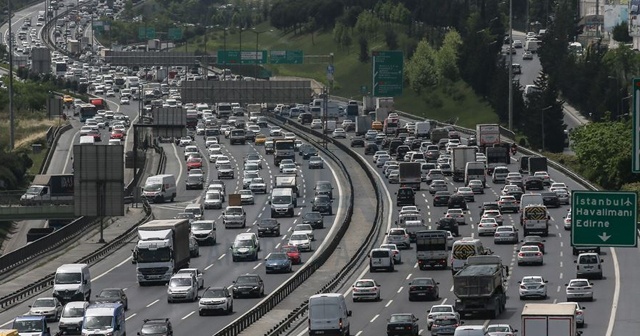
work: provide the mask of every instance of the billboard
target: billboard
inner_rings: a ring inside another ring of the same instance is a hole
[[[604,30],[608,32],[612,32],[614,27],[624,22],[629,22],[629,5],[604,5]]]
[[[74,185],[74,210],[76,216],[106,217],[104,216],[124,216],[124,146],[94,145],[74,145],[73,151]]]

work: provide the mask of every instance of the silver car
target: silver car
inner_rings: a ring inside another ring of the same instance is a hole
[[[494,244],[505,243],[518,243],[518,230],[513,226],[510,225],[506,226],[500,226],[496,228],[494,235]]]
[[[518,281],[519,287],[519,296],[521,300],[528,298],[533,297],[544,299],[548,298],[547,297],[547,288],[546,284],[548,281],[541,276],[524,276],[521,281]]]
[[[443,180],[433,180],[429,186],[429,193],[433,195],[434,194],[439,191],[448,191],[448,187],[445,181]]]
[[[543,254],[540,250],[538,246],[522,246],[519,251],[517,255],[517,260],[518,266],[529,264],[543,265],[544,261],[543,260]]]
[[[584,300],[593,301],[593,284],[587,279],[581,278],[579,279],[573,279],[567,284],[566,293],[567,300]]]

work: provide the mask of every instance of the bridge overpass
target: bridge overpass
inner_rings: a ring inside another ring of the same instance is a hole
[[[74,214],[74,204],[68,204],[42,205],[23,206],[17,204],[8,205],[0,206],[0,221],[38,220],[61,219],[69,219],[78,218]]]

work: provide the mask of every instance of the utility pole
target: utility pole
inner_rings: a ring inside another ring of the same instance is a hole
[[[508,124],[509,130],[513,130],[513,64],[513,59],[511,47],[512,49],[513,47],[513,0],[509,0],[509,34],[508,65],[509,84],[508,99]]]
[[[323,124],[324,122],[323,132],[324,136],[323,137],[323,146],[326,150],[328,146],[328,96],[327,87],[323,87],[322,92],[321,98],[323,99]]]
[[[11,0],[8,0],[7,6],[8,8],[8,35],[9,41],[8,45],[9,59],[9,102],[10,124],[10,133],[9,150],[12,151],[15,146],[15,118],[13,104],[13,46],[12,23],[12,19]]]

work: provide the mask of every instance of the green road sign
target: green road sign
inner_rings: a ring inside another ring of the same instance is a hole
[[[633,88],[633,108],[632,112],[633,122],[633,126],[632,167],[632,171],[635,173],[640,173],[640,78],[634,78],[632,82]]]
[[[579,246],[622,247],[635,247],[637,243],[637,195],[633,192],[585,191],[573,191],[571,209],[572,245]]]
[[[151,27],[139,27],[138,35],[139,39],[153,39],[156,37],[156,33],[155,28]]]
[[[398,96],[402,94],[403,86],[403,51],[373,51],[373,96],[379,97],[382,96]]]
[[[182,29],[180,28],[169,28],[167,33],[168,37],[168,39],[175,41],[183,39],[182,38]]]
[[[267,50],[249,51],[227,50],[219,50],[217,54],[217,63],[220,64],[266,64],[267,60]]]
[[[364,95],[366,95],[368,91],[368,89],[366,85],[361,85],[360,89],[360,93]]]
[[[270,50],[270,64],[303,64],[304,60],[304,52],[301,50]]]

